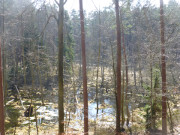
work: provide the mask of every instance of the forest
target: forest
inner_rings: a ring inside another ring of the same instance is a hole
[[[78,9],[69,10],[66,5],[74,0],[0,0],[0,135],[111,135],[180,135],[180,0],[109,0],[109,6],[102,6],[106,0],[77,0]],[[87,1],[91,2],[94,10],[90,11],[83,6],[87,4]],[[155,1],[159,3],[154,5]],[[101,1],[100,4],[95,3]]]

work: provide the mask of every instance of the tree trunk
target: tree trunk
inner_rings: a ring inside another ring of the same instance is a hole
[[[86,67],[86,59],[85,44],[85,37],[84,22],[83,6],[83,4],[82,0],[79,0],[80,10],[80,15],[81,31],[81,38],[82,54],[82,64],[83,68],[82,66],[83,70],[82,68],[83,72],[82,70],[83,76],[83,88],[84,104],[84,135],[88,135],[88,101],[87,86],[87,82]]]
[[[0,40],[0,135],[5,135],[4,124],[4,99],[3,95],[4,97],[3,92],[3,80],[2,76],[3,76],[2,70],[2,66],[1,53],[1,37]]]
[[[76,93],[77,93],[75,79],[75,74],[74,69],[73,62],[71,62],[72,75],[73,77],[72,78],[73,90],[73,94],[74,98],[73,96],[74,102],[74,106],[73,111],[74,109],[74,115],[76,112],[76,105],[77,107],[76,102]]]
[[[39,135],[38,125],[37,118],[37,112],[36,108],[37,110],[36,106],[34,107],[35,113],[35,117],[36,125],[36,129],[37,135]]]
[[[167,112],[167,108],[166,104],[167,100],[166,93],[166,69],[165,54],[165,39],[164,34],[165,34],[164,30],[165,32],[164,21],[164,17],[163,4],[163,0],[160,0],[160,24],[161,30],[160,28],[161,34],[161,64],[162,72],[161,70],[162,74],[161,72],[162,78],[162,129],[163,135],[166,135],[167,133],[167,122],[166,118]]]
[[[2,36],[3,34],[2,43],[2,59],[3,73],[3,83],[4,97],[4,103],[6,106],[7,98],[7,93],[8,95],[7,86],[7,81],[6,66],[6,56],[5,49],[5,45],[4,40],[5,42],[4,38],[5,39],[4,35],[5,31],[5,20],[4,9],[5,11],[4,6],[4,0],[2,2],[3,7],[2,11],[3,9],[2,13],[3,11],[2,26]]]
[[[129,82],[128,77],[128,67],[127,58],[125,45],[124,34],[124,28],[122,22],[121,20],[122,28],[122,38],[123,48],[124,60],[125,64],[126,76],[126,85],[125,98],[125,102],[126,108],[127,118],[126,125],[131,133],[131,130],[129,126],[130,116],[130,114],[128,106],[129,103],[128,102],[127,91],[128,93],[128,80]]]
[[[122,121],[121,128],[123,128],[125,120],[124,115],[124,93],[125,85],[125,81],[124,77],[125,79],[124,70],[123,68],[123,73],[122,78],[123,82],[122,91],[121,106],[121,112],[122,116],[121,119]]]
[[[115,6],[116,16],[116,20],[117,36],[117,72],[116,70],[117,74],[117,98],[116,103],[117,101],[116,105],[117,105],[116,109],[117,107],[116,118],[116,133],[117,135],[120,134],[120,121],[121,111],[120,113],[121,107],[121,102],[120,104],[121,100],[121,39],[120,24],[119,8],[119,0],[115,0]]]
[[[171,109],[168,101],[167,100],[167,104],[169,112],[169,116],[170,130],[172,135],[174,134],[174,126],[173,122]]]
[[[98,89],[98,84],[99,70],[100,59],[101,51],[101,27],[100,29],[101,25],[100,14],[100,10],[99,12],[99,46],[98,59],[97,71],[96,84],[96,96],[97,108],[96,119],[98,117],[99,105],[98,92],[99,92]]]
[[[21,37],[22,51],[22,55],[23,69],[23,75],[24,81],[24,85],[26,85],[26,69],[25,62],[24,49],[25,48],[23,43],[24,39],[23,40],[24,36],[24,32],[23,19],[22,14],[21,16]]]
[[[58,41],[59,46],[58,59],[58,78],[59,78],[58,82],[59,86],[58,97],[58,101],[59,117],[59,135],[63,135],[64,133],[64,104],[63,106],[64,102],[64,95],[63,78],[63,31],[64,15],[64,0],[59,0],[59,6],[58,23],[58,35],[59,43]]]

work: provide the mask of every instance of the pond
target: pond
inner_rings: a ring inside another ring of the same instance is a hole
[[[58,124],[58,109],[53,108],[53,104],[51,103],[47,104],[49,105],[43,106],[37,106],[37,124],[40,125],[43,123],[50,124]],[[101,125],[103,120],[103,119],[107,119],[103,121],[106,122],[107,126],[110,125],[115,124],[115,111],[110,103],[111,103],[110,100],[106,100],[108,99],[104,100],[104,107],[101,103],[99,106],[99,111],[98,118],[100,123],[101,120]],[[83,126],[79,121],[82,123],[83,119],[83,105],[80,106],[82,107],[77,107],[77,108],[75,113],[71,112],[70,115],[71,120],[74,121],[73,128],[77,128],[78,129]],[[96,114],[97,110],[96,109],[97,105],[96,102],[91,102],[93,103],[89,103],[89,120],[94,121],[96,120]],[[31,122],[32,124],[36,124],[35,119],[35,117],[30,117]],[[29,122],[30,121],[26,121],[22,123],[24,124],[28,124]],[[70,124],[69,126],[71,127],[72,125]],[[69,116],[69,113],[68,114]]]

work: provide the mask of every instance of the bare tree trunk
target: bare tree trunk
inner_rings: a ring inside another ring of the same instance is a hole
[[[2,66],[1,53],[1,37],[0,39],[0,133],[1,135],[5,135],[4,124],[4,102],[3,87],[3,80],[2,76],[3,76],[2,70]]]
[[[32,95],[31,93],[29,97],[31,98],[31,102],[29,107],[30,109],[28,118],[29,122],[28,134],[30,135],[31,133],[31,122],[30,117],[31,113],[32,101]],[[32,87],[33,87],[33,86],[32,85]],[[29,91],[29,93],[30,93],[30,92]]]
[[[121,106],[121,110],[122,118],[121,116],[122,121],[121,128],[123,128],[125,120],[124,115],[124,93],[125,85],[125,81],[124,77],[125,79],[124,70],[123,68],[123,75],[122,79],[123,77],[122,81],[123,80],[122,93]]]
[[[111,42],[110,40],[111,49],[112,63],[113,72],[114,78],[115,90],[116,88],[116,77],[115,64],[114,56],[113,47]]]
[[[37,60],[36,60],[38,64],[37,65],[38,74],[39,86],[40,84],[41,98],[42,106],[44,106],[44,96],[42,82],[42,75],[41,75],[39,61],[40,61],[39,58],[39,46],[38,48],[38,55]],[[42,41],[41,41],[43,45],[43,35],[42,37]]]
[[[116,85],[117,87],[116,82],[116,76],[115,63],[114,56],[113,47],[111,41],[109,41],[111,46],[111,50],[112,62],[113,74],[114,84],[114,88],[115,92],[114,90],[115,98],[117,94],[116,89],[117,89]]]
[[[169,112],[169,119],[170,123],[169,121],[170,125],[170,130],[172,135],[174,134],[174,126],[173,122],[171,109],[168,101],[167,100],[167,104]]]
[[[136,63],[135,65],[136,61],[134,61],[134,65],[133,63],[134,67],[133,66],[134,75],[134,84],[137,91],[137,87],[136,74]]]
[[[73,96],[74,100],[74,106],[73,111],[74,109],[74,115],[76,111],[77,102],[76,104],[76,91],[77,93],[76,87],[75,78],[74,69],[73,62],[71,62],[72,75],[73,75],[72,79],[73,89],[73,94],[74,98]]]
[[[101,84],[101,88],[105,87],[104,86],[104,73],[105,67],[104,66],[104,62],[102,62],[101,69],[101,79],[102,77]],[[102,53],[104,54],[104,48]],[[102,56],[102,60],[104,57],[105,56]]]
[[[83,6],[83,4],[82,0],[79,0],[80,11],[80,15],[81,31],[81,38],[82,54],[82,60],[83,72],[82,70],[83,76],[83,88],[84,104],[84,134],[87,135],[88,135],[88,101],[87,86],[87,82],[86,67],[86,59],[85,44],[85,37],[84,22]]]
[[[153,114],[153,99],[155,102],[154,95],[156,93],[152,93],[154,92],[153,89],[153,69],[152,65],[153,67],[152,60],[153,62],[152,57],[152,45],[150,45],[150,84],[151,88],[150,86],[151,90],[151,127],[154,131],[155,129],[155,120]]]
[[[37,118],[37,112],[36,108],[37,110],[36,106],[34,107],[35,113],[35,117],[36,125],[36,129],[37,135],[39,135],[38,127]]]
[[[161,33],[161,58],[162,74],[161,72],[162,76],[162,131],[163,133],[161,134],[166,135],[167,133],[167,119],[166,121],[167,113],[167,108],[166,101],[167,103],[166,90],[166,68],[165,53],[165,40],[164,33],[165,35],[164,19],[163,3],[163,0],[160,0],[160,21],[161,31],[160,29]]]
[[[126,108],[127,118],[126,125],[131,133],[131,130],[129,126],[130,116],[130,114],[128,106],[129,103],[128,102],[127,91],[128,93],[128,80],[129,82],[128,77],[128,67],[127,58],[125,45],[124,32],[124,28],[122,22],[121,20],[122,28],[122,38],[123,48],[124,60],[125,64],[126,76],[126,85],[125,98],[125,102]]]
[[[96,122],[95,127],[95,135],[97,134],[96,131],[97,122],[99,110],[99,91],[98,87],[99,81],[98,83],[99,73],[99,67],[100,63],[101,49],[101,22],[100,13],[100,9],[99,12],[99,45],[98,58],[97,69],[96,84],[96,102],[97,106],[96,119],[95,124]]]
[[[59,44],[58,61],[58,68],[59,72],[58,73],[59,80],[58,81],[59,86],[58,97],[58,101],[59,117],[59,135],[63,135],[64,133],[64,104],[63,106],[64,102],[64,94],[63,77],[63,33],[64,17],[64,0],[59,0],[59,6],[58,23],[58,34]]]
[[[6,68],[6,57],[5,48],[5,44],[4,39],[5,39],[4,35],[5,29],[5,20],[4,9],[5,11],[4,6],[4,0],[2,1],[3,9],[2,8],[3,12],[2,25],[2,32],[3,36],[2,41],[2,59],[3,73],[3,83],[4,97],[4,103],[6,106],[7,98],[7,93],[8,95],[7,87],[7,83]]]
[[[120,104],[121,100],[121,39],[120,24],[119,8],[119,0],[115,0],[115,6],[116,16],[116,20],[117,36],[117,72],[116,70],[117,74],[117,98],[116,102],[117,106],[116,109],[117,107],[116,118],[116,134],[119,135],[120,133],[120,123],[121,111],[120,113],[121,107],[121,102]]]
[[[140,49],[139,44],[140,46],[139,42],[137,45],[138,55],[138,61],[139,75],[139,85],[141,88],[143,84],[142,73],[141,68],[141,64],[140,51]]]
[[[99,46],[98,59],[97,71],[96,84],[96,96],[97,108],[96,119],[98,117],[99,105],[98,92],[99,92],[98,89],[98,84],[99,70],[100,57],[101,51],[101,27],[100,29],[101,25],[100,14],[100,10],[99,12]]]
[[[139,82],[139,86],[142,87],[143,83],[142,70],[141,63],[141,59],[140,55],[141,51],[140,53],[141,45],[140,47],[141,44],[139,40],[139,37],[137,40],[137,58],[136,60],[135,58],[135,63],[137,59],[137,61],[137,62],[139,70],[139,74],[138,78]],[[137,86],[136,87],[137,83],[136,78],[134,79],[136,80],[134,81],[136,81],[135,84],[136,88],[137,90]],[[136,33],[138,36],[137,27],[136,29]],[[136,75],[136,74],[135,72],[135,77],[137,76]],[[136,73],[136,69],[135,71]],[[136,64],[135,65],[136,67]]]
[[[26,71],[25,62],[24,49],[24,44],[23,43],[24,39],[23,41],[24,35],[24,30],[23,21],[23,17],[21,14],[21,39],[22,49],[22,53],[23,59],[22,57],[23,65],[23,73],[24,81],[24,85],[26,85]]]
[[[28,134],[30,135],[31,133],[31,119],[30,121],[31,112],[32,102],[33,98],[32,100],[33,96],[32,94],[33,92],[35,87],[34,86],[35,77],[34,76],[34,71],[33,58],[30,57],[29,60],[30,64],[30,68],[32,80],[32,84],[31,82],[32,87],[30,91],[29,89],[29,97],[31,101],[29,108],[30,108],[28,119],[29,119],[29,127]],[[35,50],[34,45],[33,47],[33,43],[31,46],[33,48],[29,48],[32,49],[30,50],[34,52]]]

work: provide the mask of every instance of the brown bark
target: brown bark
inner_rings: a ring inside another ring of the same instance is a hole
[[[117,101],[116,99],[117,103],[116,102],[117,107],[115,108],[117,108],[116,121],[116,134],[120,134],[120,123],[121,111],[120,113],[121,107],[121,102],[120,104],[121,100],[121,39],[120,24],[119,8],[119,0],[115,0],[115,6],[116,16],[116,20],[117,36],[117,72],[116,70],[117,74]]]
[[[5,45],[5,40],[3,39],[5,39],[4,35],[5,31],[5,18],[4,11],[5,11],[4,7],[5,9],[4,4],[4,0],[2,2],[2,7],[3,5],[2,9],[3,7],[2,11],[3,9],[2,24],[2,36],[3,34],[2,43],[2,59],[3,73],[3,84],[4,88],[3,86],[4,94],[4,103],[6,106],[7,94],[8,94],[7,87],[7,79],[6,75],[7,77],[6,72],[6,60]]]
[[[3,95],[4,97],[3,92],[3,80],[2,76],[3,76],[2,70],[2,66],[1,53],[1,37],[0,39],[0,133],[1,135],[5,135],[4,124],[4,99]]]
[[[123,128],[125,120],[124,115],[124,95],[125,85],[125,81],[124,77],[125,79],[124,70],[123,68],[123,72],[122,79],[123,77],[122,81],[123,79],[122,92],[121,106],[121,112],[122,116],[121,119],[122,121],[121,128]]]
[[[84,134],[87,135],[88,135],[88,101],[87,86],[87,82],[86,67],[86,59],[85,44],[85,37],[84,22],[83,6],[83,4],[82,0],[79,0],[80,11],[80,15],[81,31],[81,38],[82,54],[82,64],[83,68],[82,66],[83,70],[82,72],[83,74],[83,88],[84,104]]]
[[[59,46],[58,59],[58,75],[59,79],[58,82],[59,86],[58,97],[58,101],[59,117],[59,135],[63,135],[64,133],[64,104],[63,106],[64,102],[64,94],[63,77],[63,33],[64,17],[64,0],[59,0],[59,5],[58,3],[59,8],[58,21],[58,34],[59,44],[58,42]]]
[[[166,104],[167,100],[166,93],[166,69],[165,54],[165,36],[164,38],[165,33],[164,30],[165,32],[164,21],[164,17],[163,4],[163,0],[160,0],[160,24],[161,30],[160,28],[161,34],[161,64],[162,72],[161,70],[162,74],[161,72],[162,78],[162,134],[165,135],[167,134],[167,122],[166,118],[167,114],[167,108]]]

